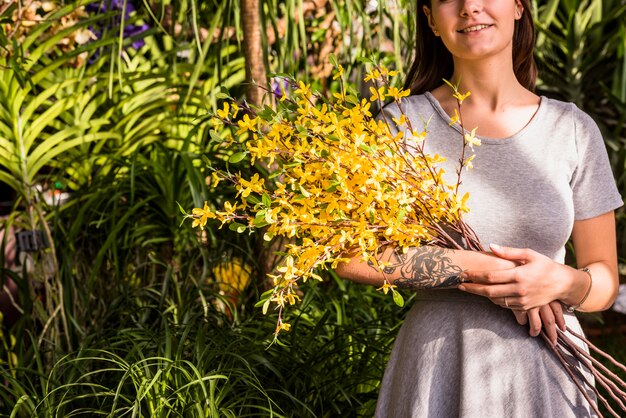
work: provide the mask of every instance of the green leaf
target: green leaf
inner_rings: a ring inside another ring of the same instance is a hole
[[[303,196],[307,198],[309,198],[311,195],[311,193],[306,190],[302,185],[299,185],[300,190]]]
[[[209,134],[211,139],[210,143],[215,142],[221,143],[223,140],[219,134],[214,130],[210,130]]]
[[[183,215],[187,216],[188,214],[182,206],[177,200],[176,203],[177,204],[180,211]]]
[[[247,228],[247,226],[236,222],[232,222],[234,223],[229,224],[229,229],[238,233],[243,233]]]
[[[240,162],[245,158],[246,154],[246,152],[239,152],[234,154],[228,159],[229,163],[234,164],[236,164]]]
[[[252,204],[255,205],[261,202],[257,195],[253,194],[249,194],[246,198],[246,200],[247,202]]]
[[[405,306],[404,305],[404,299],[402,295],[399,292],[392,289],[392,294],[394,303],[398,306],[401,307]]]
[[[271,301],[271,299],[267,299],[263,305],[262,311],[264,315],[266,314],[269,308]]]
[[[271,207],[271,203],[272,203],[270,196],[266,193],[263,193],[262,197],[262,201],[264,205],[268,208]]]

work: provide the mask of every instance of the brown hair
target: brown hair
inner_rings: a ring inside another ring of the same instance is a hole
[[[414,61],[408,73],[404,88],[410,89],[413,94],[422,94],[435,88],[442,84],[442,79],[451,79],[453,72],[453,61],[452,56],[439,37],[435,36],[429,26],[427,17],[423,11],[423,6],[431,7],[431,0],[417,0],[416,23],[416,44]],[[523,8],[522,17],[516,22],[513,37],[513,65],[514,73],[520,83],[530,91],[534,91],[537,74],[533,53],[535,42],[535,34],[534,23],[532,18],[529,0],[519,0]]]

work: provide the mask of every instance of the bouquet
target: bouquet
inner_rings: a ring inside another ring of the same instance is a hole
[[[449,248],[481,249],[476,236],[462,220],[462,214],[468,211],[467,202],[469,195],[458,193],[462,168],[471,166],[472,156],[464,157],[466,147],[472,147],[478,142],[473,132],[466,134],[456,184],[447,184],[438,165],[443,157],[424,153],[427,122],[418,127],[413,126],[405,114],[392,121],[372,116],[371,106],[375,103],[380,107],[389,99],[402,109],[402,99],[409,95],[409,91],[392,87],[390,78],[397,73],[376,65],[364,78],[372,83],[370,99],[360,99],[340,82],[341,90],[328,100],[313,92],[306,83],[292,81],[293,95],[288,95],[284,88],[279,94],[276,111],[268,107],[261,110],[245,109],[234,101],[225,101],[222,108],[215,113],[214,124],[233,127],[234,135],[224,140],[230,145],[236,144],[242,148],[229,158],[235,164],[249,154],[252,164],[260,160],[272,170],[267,179],[255,174],[249,179],[237,173],[214,171],[212,175],[214,185],[222,181],[230,181],[236,186],[238,201],[226,202],[223,209],[214,209],[205,204],[203,208],[196,208],[187,216],[193,219],[193,226],[204,227],[210,218],[238,232],[251,231],[263,228],[265,240],[269,241],[278,235],[289,238],[283,263],[271,277],[275,287],[264,295],[260,303],[265,313],[273,303],[278,309],[277,333],[290,327],[282,318],[283,308],[298,301],[297,282],[311,279],[322,280],[319,271],[348,260],[345,253],[355,254],[383,271],[385,264],[376,257],[382,249],[390,246],[401,252],[425,244]],[[403,304],[402,297],[391,283],[385,282],[381,290],[391,292],[397,304]],[[460,107],[467,94],[462,94],[451,84]],[[344,69],[340,66],[334,78],[342,78]],[[459,115],[453,123],[461,122]]]
[[[458,105],[450,124],[460,124],[462,136],[455,183],[447,183],[439,166],[444,158],[425,152],[427,121],[414,127],[403,109],[403,100],[411,92],[394,87],[391,80],[398,73],[373,63],[364,80],[372,83],[369,98],[361,98],[343,84],[343,68],[335,63],[340,89],[328,100],[301,81],[288,80],[292,93],[283,88],[276,93],[276,108],[253,109],[229,98],[213,116],[214,125],[229,128],[230,133],[223,139],[213,132],[212,137],[237,150],[229,157],[229,164],[236,164],[249,155],[252,164],[259,162],[269,169],[269,175],[245,178],[236,172],[215,170],[212,174],[213,186],[227,180],[236,186],[238,201],[225,203],[223,208],[212,208],[207,203],[186,215],[195,227],[203,227],[212,219],[238,232],[261,230],[267,242],[278,236],[289,238],[282,263],[271,277],[274,287],[263,294],[258,304],[265,314],[273,305],[278,313],[275,335],[291,328],[283,316],[283,309],[300,301],[298,283],[311,279],[322,280],[319,272],[349,260],[346,255],[359,257],[384,273],[386,265],[378,256],[382,250],[390,247],[403,252],[422,245],[461,249],[483,250],[476,235],[463,219],[469,195],[458,193],[463,170],[472,168],[473,147],[481,144],[474,131],[465,131],[462,118],[462,103],[469,94],[460,92],[457,85],[447,82]],[[559,333],[559,345],[552,349],[591,404],[595,406],[582,386],[582,374],[576,375],[579,360],[591,370],[600,384],[604,385],[625,410],[622,401],[626,403],[625,383],[578,347],[563,333]],[[388,121],[385,116],[374,117],[371,105],[382,108],[387,102],[399,107],[401,117]],[[395,302],[402,306],[403,298],[392,283],[385,281],[380,290],[391,293]]]

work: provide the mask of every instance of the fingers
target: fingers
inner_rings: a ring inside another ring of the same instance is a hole
[[[529,324],[529,334],[533,337],[538,336],[541,331],[542,326],[541,317],[539,312],[539,308],[534,308],[527,311],[528,318]]]
[[[543,329],[552,345],[556,345],[558,335],[556,325],[555,317],[550,305],[545,305],[539,308],[539,312],[541,319]]]
[[[513,313],[519,325],[526,325],[528,322],[528,317],[526,312],[524,311],[516,310],[512,310]]]
[[[519,278],[517,269],[504,269],[502,270],[476,271],[467,270],[461,273],[459,276],[463,283],[467,282],[482,284],[498,284],[516,282]]]
[[[508,306],[506,307],[513,308],[520,307],[520,300],[525,300],[520,298],[524,295],[517,285],[512,284],[487,285],[472,283],[464,283],[458,287],[458,289],[466,292],[489,298],[495,303],[503,306],[507,305],[504,300],[504,297],[507,297]]]
[[[549,305],[554,315],[555,319],[556,325],[561,331],[565,332],[567,328],[565,320],[563,313],[563,309],[562,305],[560,301],[552,301]]]
[[[520,261],[524,262],[529,260],[532,256],[532,250],[526,249],[515,248],[502,246],[492,243],[490,246],[491,251],[496,255],[501,258],[514,261]]]

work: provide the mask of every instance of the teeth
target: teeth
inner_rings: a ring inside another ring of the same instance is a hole
[[[481,24],[482,25],[477,25],[466,28],[461,30],[462,33],[467,33],[484,29],[489,27],[489,25]]]

